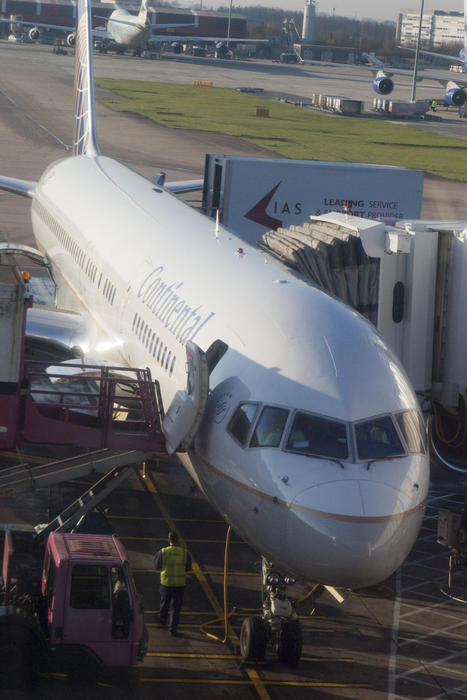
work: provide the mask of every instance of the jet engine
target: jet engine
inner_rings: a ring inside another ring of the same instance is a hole
[[[29,38],[30,40],[35,42],[39,40],[40,38],[41,33],[37,26],[33,27],[32,26],[28,33]]]
[[[77,33],[73,32],[69,34],[68,34],[66,38],[66,42],[68,46],[73,47],[74,47],[76,38],[76,34]]]
[[[376,93],[384,95],[388,95],[392,92],[394,88],[394,84],[390,77],[383,73],[378,73],[373,83],[373,88]]]
[[[448,89],[445,95],[445,100],[446,104],[451,106],[460,107],[464,105],[467,99],[467,95],[464,90],[456,86]]]

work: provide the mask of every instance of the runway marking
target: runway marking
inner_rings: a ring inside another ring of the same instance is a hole
[[[216,615],[221,618],[223,617],[223,612],[219,603],[208,583],[206,577],[194,558],[192,556],[192,568],[204,592],[211,604]],[[150,476],[141,480],[153,497],[161,513],[165,518],[167,523],[172,531],[176,531],[183,542],[181,535],[158,493],[155,485]],[[249,678],[249,681],[243,681],[242,684],[248,684],[253,685],[259,697],[263,700],[271,700],[270,696],[267,691],[258,673],[253,669],[245,667],[245,671]],[[229,625],[228,632],[229,638],[232,644],[236,646],[240,643],[235,631],[231,630]]]
[[[20,110],[23,115],[46,133],[54,140],[59,144],[64,147],[66,151],[70,151],[72,147],[66,144],[57,136],[46,127],[23,110],[19,106],[14,99],[9,96],[6,92],[0,89],[0,93],[15,107]]]

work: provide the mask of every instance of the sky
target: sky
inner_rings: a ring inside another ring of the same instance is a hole
[[[401,0],[385,0],[317,0],[317,12],[345,16],[358,19],[369,18],[380,21],[387,20],[396,21],[401,8],[420,9],[420,0]],[[260,5],[288,10],[298,11],[303,9],[305,0],[233,0],[233,10],[235,5],[244,6],[255,6]],[[425,11],[440,9],[447,11],[463,11],[463,0],[424,0],[424,7]],[[202,5],[205,9],[228,5],[229,0],[202,0]],[[200,6],[199,0],[192,2],[188,0],[185,6],[196,7]]]

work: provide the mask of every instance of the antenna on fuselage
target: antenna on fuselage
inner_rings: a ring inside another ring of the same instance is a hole
[[[93,65],[92,47],[93,49],[90,4],[90,0],[78,0],[78,15],[75,48],[75,69],[74,80],[75,102],[75,123],[72,152],[74,156],[81,155],[96,156],[100,154],[99,148],[97,144],[94,96]]]

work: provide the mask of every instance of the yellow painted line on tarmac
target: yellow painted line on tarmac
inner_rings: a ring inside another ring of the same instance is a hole
[[[214,653],[202,653],[166,652],[155,652],[149,651],[145,656],[159,658],[172,658],[195,659],[224,660],[233,660],[237,661],[242,659],[241,655]],[[299,662],[326,663],[345,663],[352,664],[356,663],[355,659],[343,657],[330,658],[326,657],[301,657]]]
[[[148,677],[140,676],[140,682],[163,684],[176,684],[213,685],[227,685],[248,686],[255,685],[253,681],[249,680],[225,679],[214,679],[180,678]],[[318,681],[273,681],[263,680],[262,683],[269,686],[290,687],[326,688],[369,689],[373,688],[373,684],[361,683],[346,683]],[[270,697],[265,689],[265,697]]]
[[[155,516],[132,516],[128,515],[108,513],[108,517],[116,519],[124,520],[147,521],[153,521],[166,522],[165,517]],[[173,519],[177,522],[196,522],[206,524],[221,524],[225,525],[225,521],[218,519],[208,519],[186,518],[178,517]]]
[[[236,576],[251,577],[258,577],[260,576],[259,572],[251,572],[229,571],[229,578]],[[132,574],[140,573],[158,573],[158,570],[154,569],[144,568],[145,569],[132,568]],[[223,576],[223,571],[219,571],[205,571],[203,572],[205,576]],[[188,576],[192,575],[196,575],[193,569],[192,571],[187,572]],[[166,542],[166,539],[163,541]]]
[[[195,559],[192,556],[192,568],[205,594],[212,606],[215,613],[218,617],[223,618],[223,611],[204,574]],[[176,531],[179,535],[183,543],[183,539],[174,521],[170,515],[158,493],[151,476],[144,478],[143,482],[148,490],[152,495],[161,513],[169,526],[171,531]],[[257,671],[249,668],[244,668],[250,680],[244,683],[252,684],[261,700],[271,700],[270,696],[265,687]],[[239,639],[236,633],[229,626],[228,635],[231,643],[237,646],[239,643]]]
[[[119,536],[119,540],[134,541],[139,541],[162,542],[167,543],[167,536],[163,537],[153,537],[131,536]],[[191,543],[214,544],[222,544],[222,546],[225,546],[225,540],[208,539],[204,539],[184,538],[184,543]],[[249,546],[242,540],[231,540],[229,544],[243,544]]]

